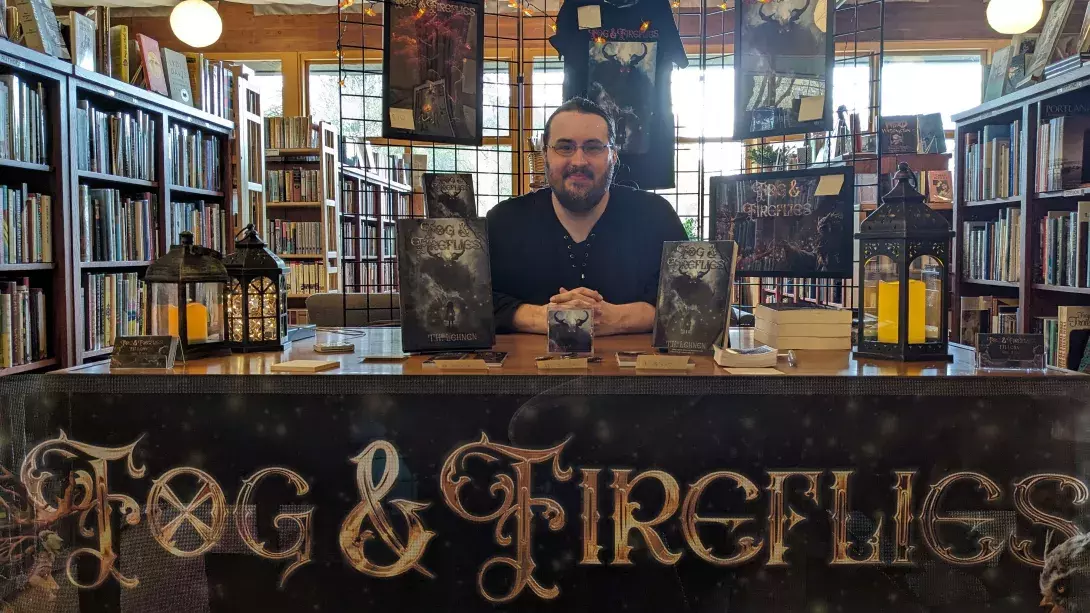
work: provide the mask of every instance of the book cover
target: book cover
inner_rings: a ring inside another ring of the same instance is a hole
[[[652,347],[679,353],[711,354],[715,343],[720,340],[727,325],[738,245],[732,241],[705,241],[677,242],[671,241],[663,244]]]
[[[74,65],[92,71],[96,70],[95,38],[96,33],[94,20],[76,11],[71,11],[69,15],[70,23],[70,44],[73,56],[72,60]]]
[[[428,218],[452,218],[477,219],[477,214],[472,175],[468,173],[423,173],[423,182],[425,197],[426,213]]]
[[[547,330],[548,354],[579,355],[593,355],[594,328],[593,313],[590,309],[570,308],[550,304],[547,310]]]
[[[1058,306],[1058,334],[1056,356],[1056,365],[1061,368],[1073,370],[1078,370],[1090,333],[1090,307],[1064,306]]]
[[[404,351],[431,351],[491,348],[495,337],[487,237],[484,220],[438,219],[402,219],[397,221],[397,264],[400,287],[400,304],[402,327],[402,347]]]
[[[111,27],[109,34],[109,39],[111,62],[111,76],[126,83],[130,83],[129,34],[127,25],[118,25]]]
[[[204,104],[205,98],[203,94],[204,90],[205,76],[205,61],[202,53],[187,52],[185,54],[189,75],[191,96],[195,107],[204,110]]]
[[[186,57],[180,53],[163,47],[162,51],[167,80],[171,99],[192,106],[193,104],[189,73]]]
[[[930,171],[927,173],[928,187],[928,198],[930,202],[938,202],[947,203],[953,201],[953,193],[952,176],[950,171]]]
[[[136,34],[135,38],[140,51],[141,62],[148,89],[165,96],[169,94],[159,46],[156,40],[141,34]]]
[[[941,154],[946,152],[946,139],[941,113],[932,113],[917,116],[917,152],[921,154]]]
[[[30,48],[63,60],[72,60],[60,31],[60,27],[50,0],[16,0],[13,4],[19,17],[19,25],[23,39],[23,44]]]
[[[885,116],[881,118],[880,133],[880,150],[882,154],[917,154],[918,145],[917,116]]]

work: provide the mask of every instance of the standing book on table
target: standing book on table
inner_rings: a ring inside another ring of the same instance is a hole
[[[738,247],[734,241],[706,241],[674,242],[664,242],[660,273],[653,338],[653,347],[679,353],[710,354],[726,327]]]

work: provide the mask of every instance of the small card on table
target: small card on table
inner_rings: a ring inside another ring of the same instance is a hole
[[[111,369],[169,369],[173,368],[179,345],[179,338],[172,336],[122,336],[117,338],[114,344],[110,362]]]
[[[1042,370],[1046,369],[1044,336],[1040,334],[982,334],[977,335],[977,366],[981,369]]]

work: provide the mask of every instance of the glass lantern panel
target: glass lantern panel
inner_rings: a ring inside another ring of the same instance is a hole
[[[274,341],[278,340],[277,329],[277,318],[274,316],[264,317],[262,321],[264,332],[264,340],[269,341]]]
[[[238,280],[232,279],[228,287],[227,323],[228,333],[231,341],[236,342],[244,341],[243,330],[244,323],[243,318],[243,287]]]
[[[225,297],[225,290],[223,284],[211,283],[194,283],[187,286],[188,298],[186,308],[187,343],[192,345],[204,343],[217,342],[223,340],[225,323],[223,319],[223,312]]]
[[[909,269],[909,306],[908,310],[909,336],[908,342],[913,344],[939,342],[941,338],[942,318],[942,298],[944,269],[939,260],[929,255],[921,255],[911,262]]]
[[[150,283],[148,290],[150,294],[150,320],[147,325],[148,334],[155,335],[165,335],[178,336],[177,306],[178,302],[178,286],[173,284],[159,283]]]
[[[865,265],[862,295],[864,316],[863,329],[863,339],[871,342],[898,343],[898,293],[897,270],[895,262],[887,256],[879,255],[868,260]]]

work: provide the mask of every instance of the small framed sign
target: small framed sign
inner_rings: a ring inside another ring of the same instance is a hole
[[[112,370],[119,369],[169,369],[173,368],[179,345],[179,338],[172,336],[123,336],[116,339],[111,356],[110,365]]]
[[[1035,370],[1046,369],[1044,336],[1040,334],[977,334],[977,366],[981,369]]]

